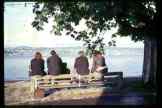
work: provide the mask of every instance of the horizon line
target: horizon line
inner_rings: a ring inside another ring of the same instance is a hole
[[[39,46],[31,46],[23,45],[19,45],[17,46],[4,46],[4,48],[12,48],[23,47],[21,48],[25,47],[36,48],[60,48],[73,47],[85,47],[80,45],[76,46],[55,46],[51,47],[43,46],[37,47]],[[115,48],[145,48],[143,47],[128,47],[130,46],[127,47],[123,46],[125,47],[115,46],[106,46],[104,47]]]

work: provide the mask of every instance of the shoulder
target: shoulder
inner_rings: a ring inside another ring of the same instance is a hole
[[[59,58],[61,58],[56,54],[54,55],[50,57]]]
[[[86,60],[87,60],[89,59],[85,56],[82,57]]]
[[[32,61],[31,62],[35,61],[37,59],[34,58],[30,60]]]
[[[105,59],[104,55],[103,57],[102,55],[102,59]]]
[[[60,60],[61,58],[61,57],[57,55]]]
[[[47,60],[51,58],[51,56],[47,58]]]
[[[44,59],[41,59],[42,62],[44,62]]]
[[[55,55],[60,59],[62,58],[58,55]]]
[[[61,57],[59,55],[55,55],[55,59],[61,60]]]
[[[79,57],[76,57],[75,60],[79,59]]]
[[[82,57],[77,58],[81,60],[86,60],[87,62],[88,58],[86,56],[82,56]]]
[[[75,59],[77,62],[80,58],[81,57],[76,57]]]

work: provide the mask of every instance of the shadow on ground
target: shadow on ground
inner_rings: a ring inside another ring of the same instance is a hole
[[[97,99],[96,104],[97,105],[149,105],[156,104],[156,94],[155,90],[146,88],[143,86],[142,79],[138,77],[139,78],[135,77],[132,77],[128,78],[124,78],[123,82],[123,86],[122,84],[121,88],[114,90],[116,89],[107,90],[109,89],[104,89],[103,92],[99,98]]]

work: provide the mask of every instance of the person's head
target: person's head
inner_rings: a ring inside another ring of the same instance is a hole
[[[78,52],[79,56],[84,56],[84,51],[80,51]]]
[[[101,56],[103,54],[99,51],[95,50],[93,54],[95,57]]]
[[[42,54],[40,52],[36,52],[35,55],[35,59],[42,59]]]
[[[52,55],[55,55],[56,54],[55,50],[53,50],[49,53]]]
[[[95,49],[92,53],[92,54],[95,58],[96,54],[96,50]]]

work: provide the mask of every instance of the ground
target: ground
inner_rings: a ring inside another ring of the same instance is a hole
[[[156,95],[155,91],[150,89],[148,90],[144,89],[144,88],[139,78],[126,78],[128,79],[124,79],[124,84],[122,88],[117,90],[110,88],[99,87],[95,88],[94,87],[88,88],[65,89],[63,89],[54,91],[49,95],[43,98],[34,98],[30,92],[30,82],[28,81],[9,82],[5,82],[5,104],[8,105],[38,105],[65,105],[81,105],[79,104],[85,105],[89,105],[104,104],[108,105],[117,104],[134,104],[132,105],[141,104],[155,104],[155,99]]]

